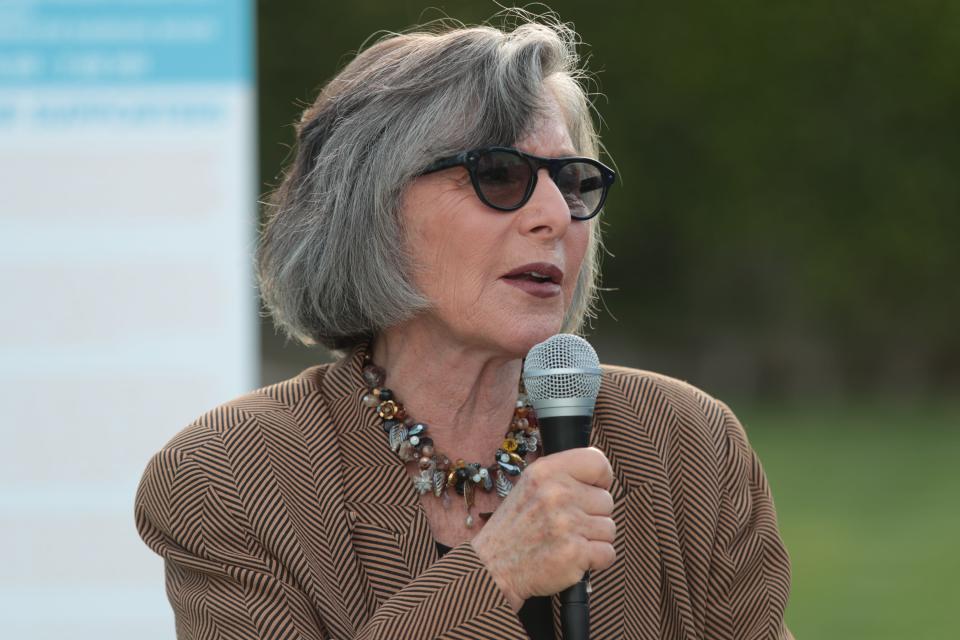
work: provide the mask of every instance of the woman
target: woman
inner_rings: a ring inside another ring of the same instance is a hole
[[[167,587],[180,638],[554,638],[558,593],[590,570],[592,638],[782,638],[790,572],[765,477],[739,423],[724,405],[684,383],[648,372],[606,366],[589,447],[543,457],[535,417],[518,392],[522,359],[531,346],[556,333],[576,330],[590,310],[595,288],[599,213],[614,173],[595,159],[599,148],[577,65],[574,33],[562,25],[527,23],[507,32],[487,27],[393,36],[365,50],[324,88],[299,125],[297,155],[274,199],[257,257],[262,296],[276,323],[298,340],[346,352],[343,359],[226,403],[199,418],[157,453],[146,470],[136,501],[138,528],[145,542],[165,559]]]

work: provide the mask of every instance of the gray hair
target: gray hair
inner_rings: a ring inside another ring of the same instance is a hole
[[[492,145],[512,146],[524,137],[544,110],[544,92],[549,89],[564,108],[571,139],[580,154],[597,157],[600,148],[577,51],[578,36],[570,27],[549,16],[539,22],[526,21],[508,31],[490,26],[438,28],[388,36],[359,54],[325,86],[297,126],[297,150],[283,180],[266,205],[273,210],[264,226],[257,253],[257,273],[262,298],[275,323],[293,339],[338,350],[348,349],[429,307],[429,302],[412,285],[411,257],[405,254],[399,213],[406,187],[432,160],[471,148]],[[577,332],[587,317],[594,317],[601,231],[593,218],[588,248],[562,330]]]

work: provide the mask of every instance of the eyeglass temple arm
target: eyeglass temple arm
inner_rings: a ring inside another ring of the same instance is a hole
[[[467,151],[453,156],[439,159],[430,164],[421,171],[419,175],[423,175],[450,168],[464,165],[467,157]]]

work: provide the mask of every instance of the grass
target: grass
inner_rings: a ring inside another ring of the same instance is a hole
[[[922,407],[867,405],[796,410],[768,407],[741,409],[738,413],[764,465],[776,502],[781,532],[792,560],[793,584],[786,620],[798,640],[855,638],[920,640],[958,638],[955,616],[960,605],[960,407],[932,404]]]

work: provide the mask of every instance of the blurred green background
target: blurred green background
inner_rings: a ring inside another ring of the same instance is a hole
[[[960,463],[960,179],[960,1],[821,0],[592,3],[551,1],[561,18],[574,23],[599,84],[603,139],[620,175],[604,214],[608,251],[604,263],[605,309],[589,334],[603,361],[656,370],[688,381],[727,401],[738,412],[764,464],[776,498],[782,533],[793,561],[794,585],[786,620],[798,638],[957,638],[952,612],[960,597]],[[318,91],[375,30],[399,30],[446,15],[473,24],[498,11],[493,2],[421,2],[356,0],[350,4],[289,0],[282,3],[258,2],[259,157],[263,192],[276,184],[294,138],[292,124]],[[263,323],[263,383],[283,379],[329,356],[285,342]]]

